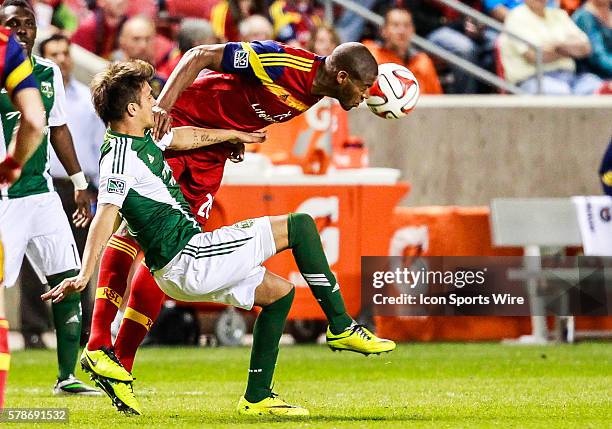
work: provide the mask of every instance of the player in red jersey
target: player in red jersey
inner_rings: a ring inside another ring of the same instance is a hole
[[[25,55],[23,48],[7,28],[0,27],[0,86],[8,92],[14,105],[21,114],[20,124],[15,143],[11,145],[6,153],[1,154],[3,159],[0,163],[0,186],[5,186],[14,183],[20,176],[22,167],[34,152],[42,140],[42,135],[45,123],[44,109],[36,80],[32,74],[32,66],[29,60]],[[8,345],[8,323],[5,318],[3,277],[4,271],[4,255],[1,240],[0,243],[0,412],[2,411],[4,400],[4,391],[10,360]],[[0,150],[5,150],[3,143]]]
[[[309,52],[271,41],[259,42],[199,46],[188,51],[171,75],[157,103],[155,136],[159,139],[168,130],[172,119],[173,125],[256,131],[272,123],[287,121],[304,112],[324,96],[335,97],[346,110],[356,107],[362,102],[377,76],[377,64],[367,48],[357,42],[340,45],[329,57],[319,57]],[[90,351],[105,350],[111,356],[110,326],[125,290],[127,274],[138,249],[138,244],[124,233],[112,237],[103,257],[92,323],[92,336],[84,353],[83,360]],[[226,159],[240,160],[241,153],[232,153],[233,146],[219,144],[195,150],[165,155],[198,222],[204,227],[215,195],[219,188]],[[328,341],[329,347],[346,349],[368,354],[391,350],[396,346],[392,342],[379,339],[363,327],[356,324],[347,313],[335,277],[329,272],[314,274],[306,280],[329,320]],[[158,315],[164,296],[146,267],[140,266],[135,274],[125,315],[114,346],[115,355],[127,370],[131,371],[136,350]],[[287,281],[277,277],[275,281]],[[166,112],[171,111],[171,119]]]

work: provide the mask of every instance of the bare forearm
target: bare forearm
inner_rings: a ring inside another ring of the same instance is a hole
[[[116,206],[104,204],[99,209],[95,216],[89,231],[84,251],[82,266],[81,271],[81,276],[89,280],[93,274],[96,265],[106,245],[114,230],[115,221],[117,217],[118,209]]]
[[[162,91],[158,99],[158,106],[165,110],[170,111],[178,98],[183,91],[194,82],[200,72],[205,68],[220,71],[221,58],[224,45],[201,45],[193,48],[187,51],[171,74]]]
[[[44,110],[38,89],[29,88],[19,91],[14,97],[13,102],[21,113],[20,123],[16,138],[15,144],[11,145],[10,153],[13,158],[22,165],[28,160],[42,142],[42,136],[46,121]]]
[[[66,124],[59,126],[50,128],[51,138],[51,144],[59,160],[69,176],[75,174],[81,171],[81,167],[78,160],[74,146],[71,134]]]
[[[547,63],[555,61],[563,57],[563,55],[559,53],[556,49],[552,49],[544,48],[542,54],[542,62]],[[536,63],[537,56],[535,50],[531,49],[530,48],[524,56],[527,61],[532,64]]]
[[[591,54],[591,48],[589,43],[580,41],[578,42],[567,42],[559,45],[556,50],[560,54],[564,56],[568,56],[577,59],[583,58]]]
[[[172,129],[174,136],[170,148],[174,150],[190,150],[215,144],[230,140],[234,135],[230,130],[214,129],[208,129],[193,127],[177,127]]]

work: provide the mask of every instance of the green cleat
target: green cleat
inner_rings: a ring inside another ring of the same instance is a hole
[[[326,337],[327,345],[334,351],[338,351],[345,350],[360,353],[365,355],[374,354],[378,354],[391,351],[395,349],[396,345],[393,341],[379,338],[366,328],[365,326],[354,323],[342,333],[336,335],[332,333],[328,326]]]
[[[58,379],[53,389],[53,395],[70,395],[93,396],[101,396],[102,393],[98,390],[86,384],[78,379],[73,376],[75,375],[71,375],[66,379],[61,381]]]
[[[133,377],[122,365],[112,350],[104,347],[98,350],[90,351],[85,347],[82,353],[80,361],[83,370],[89,373],[92,377],[95,376],[102,377],[118,381],[129,382],[133,381]]]

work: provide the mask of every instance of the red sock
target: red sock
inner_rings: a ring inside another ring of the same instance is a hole
[[[102,347],[112,347],[111,330],[111,325],[121,304],[127,285],[127,281],[131,266],[140,248],[136,242],[128,238],[113,235],[109,241],[102,257],[99,273],[95,304],[92,317],[91,332],[87,347],[90,350],[96,350]]]
[[[0,317],[0,412],[3,408],[4,404],[4,395],[7,378],[10,364],[10,355],[8,345],[8,330],[9,326],[7,321]]]
[[[132,280],[129,301],[114,346],[115,353],[121,362],[125,369],[131,372],[136,352],[141,343],[158,316],[165,298],[165,294],[160,289],[146,266],[142,263],[138,268]]]

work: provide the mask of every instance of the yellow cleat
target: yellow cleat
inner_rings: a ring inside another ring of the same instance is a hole
[[[80,361],[83,370],[87,372],[91,375],[92,379],[96,376],[119,381],[128,382],[133,381],[133,377],[122,365],[112,350],[106,348],[102,348],[98,350],[90,351],[85,348],[82,353]]]
[[[129,415],[141,415],[142,413],[140,405],[134,394],[133,389],[132,382],[125,382],[113,380],[104,377],[94,376],[93,379],[97,386],[101,388],[111,399],[113,404],[117,409],[119,411]]]
[[[342,333],[336,335],[332,333],[328,326],[326,337],[327,344],[333,351],[348,350],[366,355],[373,354],[379,354],[385,352],[389,352],[395,349],[396,345],[393,341],[379,338],[366,328],[365,326],[354,323]]]
[[[251,403],[246,400],[244,396],[240,398],[238,405],[238,412],[243,415],[262,416],[266,415],[285,416],[309,416],[309,411],[305,408],[291,405],[279,398],[276,394],[272,393],[270,397],[264,399],[256,403]]]

